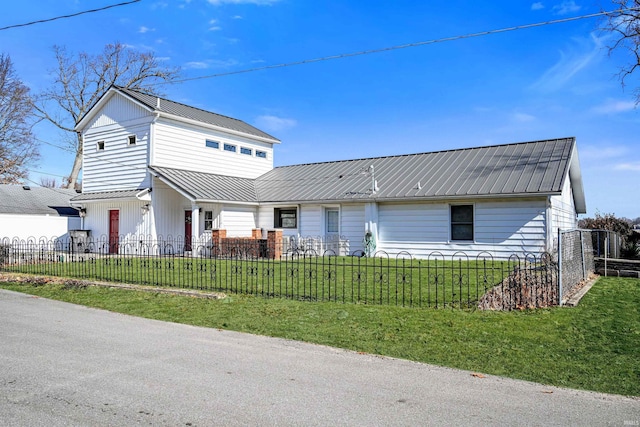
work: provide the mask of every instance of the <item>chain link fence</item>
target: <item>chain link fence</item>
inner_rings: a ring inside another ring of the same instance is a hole
[[[560,301],[568,299],[591,274],[595,271],[594,254],[594,235],[592,230],[571,230],[569,231],[560,231],[558,245],[558,259],[560,275],[559,294]]]

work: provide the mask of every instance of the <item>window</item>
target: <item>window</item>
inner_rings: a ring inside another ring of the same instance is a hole
[[[257,150],[256,151],[256,157],[262,158],[266,158],[267,157],[267,153],[263,151]]]
[[[206,144],[205,142],[206,147],[215,148],[215,149],[219,149],[219,142],[217,141],[210,140],[206,140]]]
[[[297,211],[295,208],[291,209],[292,208],[284,209],[276,208],[274,211],[274,228],[297,228]]]
[[[227,151],[232,152],[236,152],[237,148],[235,145],[229,144],[224,144],[224,150]]]
[[[473,205],[453,205],[450,207],[451,217],[451,241],[474,241],[474,212]]]
[[[98,142],[97,143],[97,150],[104,150],[105,146],[105,142],[104,141],[100,141]]]
[[[135,135],[132,135],[128,136],[128,144],[131,145],[135,145],[136,143],[136,137]]]
[[[339,213],[338,209],[326,209],[326,233],[339,233]]]
[[[204,229],[207,230],[212,230],[213,228],[213,211],[205,211],[204,214]]]
[[[243,147],[241,147],[240,152],[242,154],[248,155],[252,155],[252,149]]]

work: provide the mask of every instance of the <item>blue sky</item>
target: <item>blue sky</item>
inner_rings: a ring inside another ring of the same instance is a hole
[[[628,58],[620,52],[609,55],[606,47],[610,40],[597,29],[603,25],[602,19],[595,18],[288,67],[189,81],[163,89],[167,98],[247,121],[283,140],[274,153],[275,165],[282,165],[432,151],[573,136],[577,138],[589,216],[598,212],[633,218],[640,217],[638,185],[640,181],[640,111],[635,107],[634,89],[640,86],[640,79],[633,77],[623,89],[616,75]],[[168,65],[181,67],[188,78],[414,43],[595,13],[614,8],[606,1],[495,1],[491,3],[455,0],[422,2],[411,0],[388,2],[353,1],[327,2],[292,0],[144,0],[138,3],[52,22],[0,31],[0,51],[10,55],[19,76],[35,93],[48,86],[55,63],[51,48],[56,43],[73,52],[99,53],[106,44],[118,41],[139,50],[150,50]],[[4,4],[0,27],[64,15],[118,3],[114,0],[35,0]],[[71,169],[73,154],[43,143],[41,161],[29,178],[39,183],[41,172],[61,180]],[[39,140],[60,145],[60,134],[46,125],[35,127]]]

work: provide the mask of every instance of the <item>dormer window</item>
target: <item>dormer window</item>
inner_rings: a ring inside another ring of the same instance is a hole
[[[228,144],[224,144],[224,147],[223,147],[225,151],[233,152],[235,153],[237,149],[236,145]]]
[[[251,156],[252,154],[252,149],[243,147],[240,148],[240,153],[243,154]]]
[[[256,157],[261,158],[265,158],[267,157],[267,153],[264,151],[256,150]]]
[[[136,143],[136,137],[135,135],[132,135],[128,136],[128,144],[131,145],[135,145]]]
[[[105,142],[104,141],[101,141],[97,142],[97,150],[100,151],[104,150],[105,146]]]
[[[205,145],[210,148],[219,149],[219,143],[218,141],[210,140],[206,140]]]

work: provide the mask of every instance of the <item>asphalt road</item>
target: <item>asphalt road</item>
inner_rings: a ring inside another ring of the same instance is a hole
[[[640,399],[564,389],[490,376],[480,378],[467,372],[278,339],[148,320],[0,290],[0,424],[4,426],[147,425],[165,426],[314,425],[394,426],[405,425],[595,425],[640,426]]]

